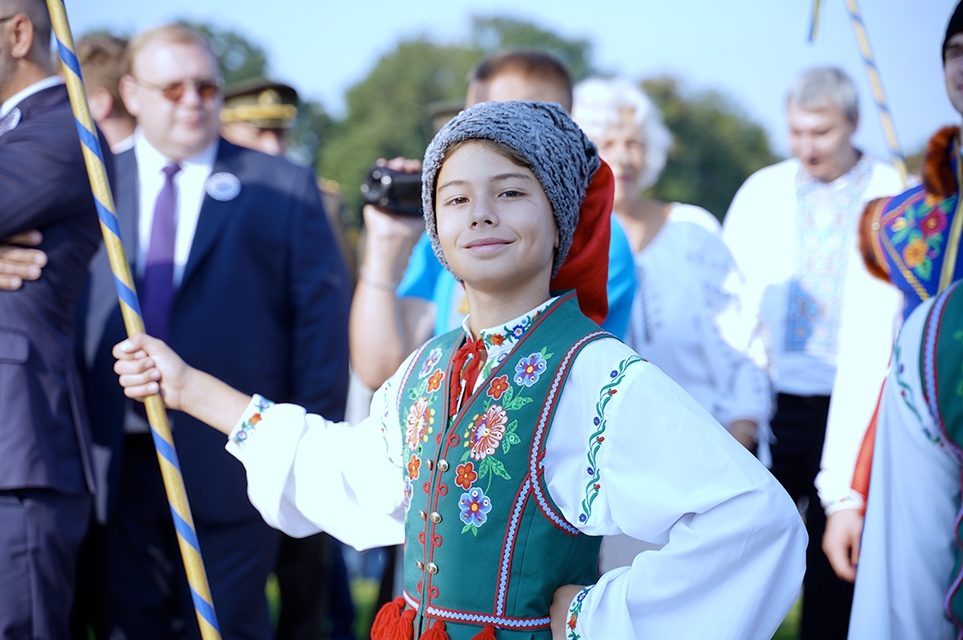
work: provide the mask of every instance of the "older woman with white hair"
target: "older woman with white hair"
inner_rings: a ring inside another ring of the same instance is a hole
[[[721,238],[719,222],[708,211],[693,205],[662,202],[642,197],[642,192],[656,183],[665,165],[672,138],[656,106],[635,84],[623,79],[591,78],[576,85],[573,117],[598,147],[602,158],[609,164],[616,178],[614,213],[626,233],[635,258],[637,287],[625,342],[664,371],[698,401],[747,448],[755,449],[757,436],[765,446],[771,407],[771,394],[763,348],[750,349],[756,319],[742,314],[739,291],[742,282],[732,257]],[[768,456],[768,446],[759,455]]]
[[[574,90],[573,118],[596,145],[616,177],[614,215],[626,233],[634,255],[637,283],[626,339],[627,344],[666,373],[718,420],[741,444],[755,451],[763,463],[769,464],[768,433],[772,399],[764,349],[754,333],[758,321],[741,310],[741,281],[731,254],[722,240],[720,223],[703,208],[687,204],[662,202],[642,197],[642,192],[656,183],[664,166],[673,140],[656,106],[639,88],[627,80],[594,78],[579,83]],[[624,535],[604,539],[599,560],[602,571],[631,564],[637,553],[652,547]]]

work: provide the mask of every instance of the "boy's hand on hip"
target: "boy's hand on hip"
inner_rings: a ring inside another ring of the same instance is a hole
[[[552,636],[553,640],[566,640],[569,609],[572,601],[584,587],[579,585],[565,585],[556,589],[550,610],[551,626]]]

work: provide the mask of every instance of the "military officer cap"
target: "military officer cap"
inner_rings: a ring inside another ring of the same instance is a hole
[[[245,122],[262,129],[287,129],[291,127],[297,115],[298,94],[292,87],[264,78],[255,78],[228,85],[224,90],[224,107],[221,112],[222,123]]]

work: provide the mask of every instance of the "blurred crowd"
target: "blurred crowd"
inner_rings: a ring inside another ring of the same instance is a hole
[[[851,78],[835,67],[817,67],[785,79],[790,158],[750,175],[724,213],[650,198],[674,141],[654,102],[630,79],[592,77],[574,85],[564,64],[541,50],[509,50],[489,55],[474,67],[463,108],[489,101],[533,100],[560,104],[596,146],[615,179],[607,264],[585,265],[600,277],[592,296],[608,311],[593,320],[667,374],[770,470],[796,503],[809,535],[802,600],[800,638],[950,638],[963,630],[957,541],[963,421],[961,262],[959,129],[941,129],[930,142],[921,176],[902,177],[895,168],[853,146],[855,130],[870,119]],[[364,207],[362,241],[354,247],[343,229],[342,200],[315,173],[284,158],[300,101],[296,89],[264,77],[225,86],[209,43],[191,27],[165,24],[124,39],[102,34],[80,38],[76,50],[112,189],[118,227],[136,283],[147,333],[168,341],[186,361],[243,391],[297,404],[334,421],[365,417],[371,396],[425,340],[460,328],[470,311],[462,282],[437,259],[423,219],[392,197],[392,182],[422,171],[420,158],[376,159],[388,196]],[[118,387],[110,349],[127,334],[97,216],[70,102],[51,51],[50,18],[40,0],[0,0],[0,411],[0,634],[4,638],[200,639],[193,595],[180,559],[177,535],[146,413]],[[223,638],[354,638],[354,614],[342,544],[326,533],[295,540],[268,526],[248,500],[244,470],[224,449],[224,437],[173,411],[174,441]],[[941,47],[947,96],[963,115],[963,11],[956,7]],[[600,573],[629,565],[653,543],[615,535],[602,541]],[[389,549],[380,601],[397,596],[396,550]],[[270,573],[277,577],[281,608],[272,624],[264,591]]]

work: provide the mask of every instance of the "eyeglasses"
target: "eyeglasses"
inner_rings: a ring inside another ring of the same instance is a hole
[[[137,83],[160,92],[166,100],[176,103],[184,96],[188,86],[192,86],[195,90],[200,98],[204,100],[209,100],[215,97],[220,89],[220,84],[218,80],[214,79],[190,79],[177,82],[162,86],[140,79],[134,78]]]
[[[0,23],[7,21],[21,14],[17,13],[19,14],[15,14],[2,18],[0,18]]]

